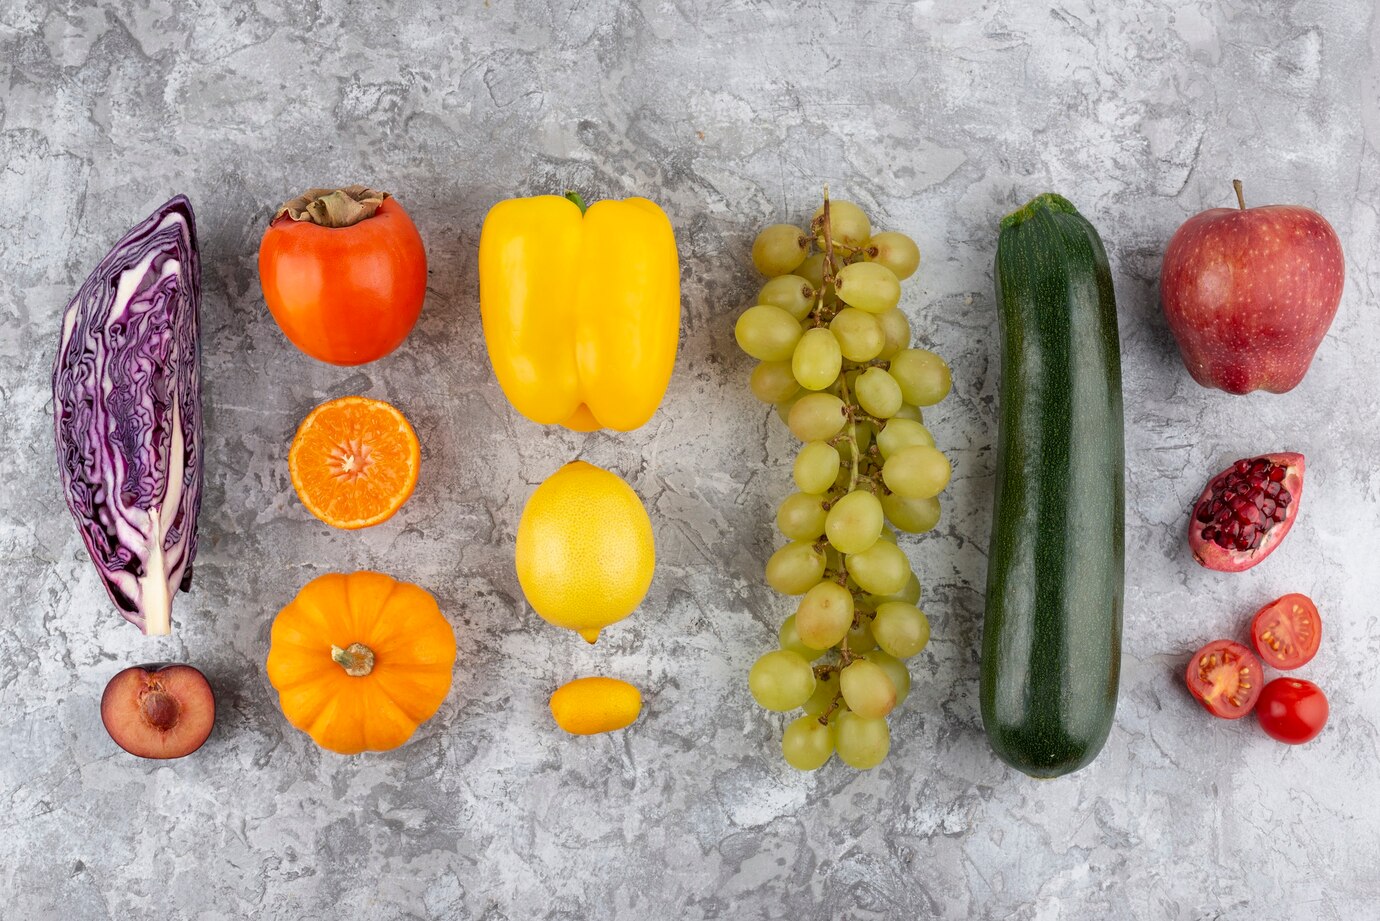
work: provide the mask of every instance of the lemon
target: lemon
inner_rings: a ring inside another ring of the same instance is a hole
[[[562,467],[535,490],[523,510],[516,537],[516,571],[524,594],[535,611],[553,625],[577,631],[587,642],[595,643],[601,629],[628,616],[640,604],[650,585],[656,560],[650,519],[638,495],[617,475],[579,460]]]
[[[621,680],[601,677],[588,677],[574,680],[559,688],[550,699],[550,708],[557,725],[570,734],[589,735],[622,729],[634,722],[640,713],[642,701],[640,691],[634,686]]]

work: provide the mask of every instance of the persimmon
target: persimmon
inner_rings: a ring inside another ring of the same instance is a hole
[[[298,348],[315,359],[338,365],[360,365],[392,353],[407,337],[419,317],[426,291],[427,265],[423,242],[407,211],[387,193],[352,185],[344,189],[313,189],[280,206],[263,237],[259,251],[260,280],[266,304],[285,335]]]

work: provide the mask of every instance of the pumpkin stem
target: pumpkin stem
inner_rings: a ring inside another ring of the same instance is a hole
[[[361,677],[369,675],[374,666],[375,657],[373,651],[369,647],[357,642],[344,649],[338,646],[332,645],[331,658],[337,663],[342,666],[347,674],[353,677]]]

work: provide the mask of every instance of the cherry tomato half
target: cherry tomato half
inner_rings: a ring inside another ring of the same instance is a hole
[[[420,314],[428,278],[423,242],[413,222],[395,198],[386,198],[374,215],[348,227],[331,228],[283,216],[272,222],[262,238],[259,254],[260,279],[266,303],[288,340],[315,359],[339,365],[358,365],[381,358],[396,349],[410,332]]]
[[[1297,669],[1312,659],[1318,650],[1321,640],[1322,626],[1316,606],[1307,596],[1295,593],[1285,595],[1261,608],[1253,618],[1251,629],[1253,645],[1266,664],[1281,670]]]
[[[1329,714],[1329,704],[1323,691],[1311,681],[1289,677],[1280,677],[1268,683],[1261,692],[1256,713],[1262,729],[1275,740],[1290,744],[1303,744],[1315,738],[1326,724]]]
[[[1226,719],[1238,719],[1250,712],[1260,695],[1263,682],[1263,670],[1259,660],[1250,650],[1240,643],[1224,639],[1214,641],[1201,648],[1188,663],[1186,681],[1189,690],[1211,715]]]

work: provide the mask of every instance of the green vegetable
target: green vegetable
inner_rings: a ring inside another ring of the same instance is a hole
[[[1124,565],[1124,450],[1119,344],[1113,288],[1107,259],[1097,231],[1063,197],[1045,193],[1002,220],[995,269],[1002,338],[1002,371],[996,488],[981,671],[981,711],[990,746],[1003,761],[1033,777],[1058,777],[1089,764],[1102,748],[1113,721],[1119,677]]]

